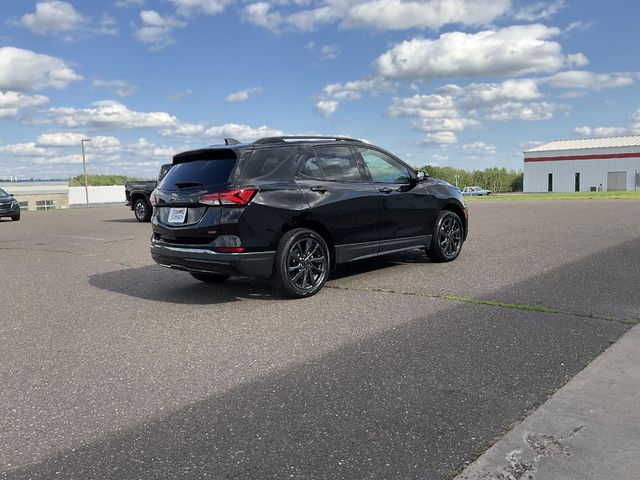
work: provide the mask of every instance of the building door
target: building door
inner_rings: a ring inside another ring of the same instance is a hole
[[[626,191],[627,179],[627,174],[626,170],[621,172],[608,172],[607,177],[607,191]]]
[[[575,174],[575,192],[580,192],[580,174],[581,173],[577,172]]]
[[[553,175],[554,174],[550,173],[548,175],[548,192],[552,192],[553,190]]]

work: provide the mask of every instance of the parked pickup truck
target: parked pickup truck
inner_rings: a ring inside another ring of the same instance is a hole
[[[484,189],[478,186],[471,186],[469,187],[465,187],[462,191],[462,195],[465,196],[484,196],[489,195],[494,192],[490,190]]]
[[[173,164],[166,164],[161,167],[158,179],[157,181],[133,181],[125,183],[125,189],[126,203],[134,212],[136,219],[140,222],[146,222],[150,221],[152,211],[152,207],[149,200],[150,195],[157,185],[164,177],[171,168]]]

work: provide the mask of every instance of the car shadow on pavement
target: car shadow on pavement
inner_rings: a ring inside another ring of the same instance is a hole
[[[211,304],[232,302],[244,299],[261,299],[270,300],[287,298],[272,283],[269,278],[233,277],[222,283],[209,284],[195,280],[186,272],[171,270],[153,265],[144,267],[130,268],[91,275],[89,279],[89,284],[102,289],[149,300],[181,304]],[[338,267],[328,280],[363,274],[368,272],[410,263],[431,263],[423,252],[417,251],[406,252],[352,262]]]
[[[130,268],[91,275],[88,280],[90,284],[101,289],[144,299],[167,303],[186,304],[199,304],[203,305],[233,302],[243,299],[277,299],[282,297],[278,291],[272,287],[268,279],[254,279],[243,277],[234,277],[222,283],[207,283],[196,280],[185,272],[170,270],[157,266],[146,266],[144,267]]]
[[[134,218],[122,218],[120,219],[112,219],[102,220],[103,223],[142,223],[140,222]]]

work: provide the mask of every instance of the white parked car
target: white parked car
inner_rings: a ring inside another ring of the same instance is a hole
[[[469,187],[465,187],[462,191],[462,195],[467,196],[484,196],[489,195],[494,192],[490,190],[484,189],[478,186],[471,186]]]

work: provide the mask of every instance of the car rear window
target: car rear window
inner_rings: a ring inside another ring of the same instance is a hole
[[[173,191],[206,186],[219,185],[228,183],[231,173],[236,163],[236,159],[227,158],[223,159],[202,159],[175,164],[164,178],[161,184],[160,188],[164,190]]]

